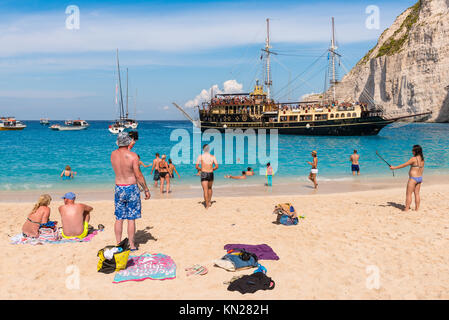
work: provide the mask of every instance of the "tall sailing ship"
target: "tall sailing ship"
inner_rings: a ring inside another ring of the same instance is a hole
[[[382,128],[400,119],[418,116],[426,115],[430,112],[393,118],[386,118],[381,107],[377,106],[371,97],[367,102],[338,102],[335,97],[335,87],[338,83],[336,72],[337,59],[341,56],[337,51],[334,28],[334,18],[332,18],[332,37],[331,44],[328,50],[329,64],[328,68],[330,83],[329,91],[325,89],[322,100],[297,102],[276,102],[271,96],[272,81],[270,71],[270,54],[277,54],[271,50],[269,26],[269,19],[266,20],[267,28],[267,34],[265,46],[262,50],[265,57],[265,88],[257,80],[253,91],[248,93],[220,94],[213,95],[210,100],[197,107],[199,112],[199,122],[201,130],[216,129],[223,132],[227,129],[277,129],[279,134],[308,135],[339,135],[346,136],[375,135],[379,133]],[[186,112],[176,104],[173,104],[179,109],[187,116]]]

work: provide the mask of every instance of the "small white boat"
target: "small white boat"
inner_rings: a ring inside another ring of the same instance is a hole
[[[40,124],[43,125],[49,125],[50,123],[48,118],[41,118],[40,120]]]
[[[125,123],[124,124],[126,128],[131,129],[137,129],[138,125],[138,122],[136,120],[132,119],[125,119]]]
[[[56,124],[51,126],[50,125],[50,129],[58,131],[78,131],[87,129],[90,125],[84,120],[66,120],[64,126]]]
[[[116,123],[112,125],[110,125],[108,129],[110,133],[115,134],[117,134],[121,132],[125,131],[126,127],[123,125]]]
[[[20,121],[17,120],[13,117],[4,117],[0,118],[0,131],[13,131],[22,130],[27,127],[27,126]]]

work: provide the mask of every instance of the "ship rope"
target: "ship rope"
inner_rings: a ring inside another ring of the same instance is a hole
[[[311,70],[312,67],[326,55],[328,51],[326,50],[315,60],[302,72],[295,77],[291,82],[292,83],[296,81],[299,78]],[[288,89],[289,85],[288,83],[287,85],[283,86],[283,87],[273,94],[273,96],[278,96],[286,89]]]

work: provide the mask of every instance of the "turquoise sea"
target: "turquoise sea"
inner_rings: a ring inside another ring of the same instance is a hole
[[[114,183],[114,177],[110,162],[110,152],[116,148],[115,141],[116,137],[108,132],[109,121],[89,121],[91,126],[85,131],[67,132],[53,131],[36,121],[23,121],[28,127],[22,131],[0,131],[0,191],[31,190],[54,190],[69,186],[78,189],[110,189]],[[410,159],[412,145],[419,144],[423,146],[426,163],[426,174],[449,174],[449,124],[397,123],[383,129],[378,136],[362,137],[323,137],[279,135],[278,146],[278,160],[279,166],[275,178],[280,183],[292,181],[306,181],[310,166],[306,162],[311,160],[310,152],[317,149],[319,158],[319,179],[326,181],[351,179],[349,157],[354,149],[358,149],[360,155],[361,171],[364,177],[369,176],[375,177],[392,176],[389,168],[374,154],[377,149],[393,166]],[[170,141],[170,134],[175,129],[185,129],[192,134],[192,125],[186,121],[139,121],[139,139],[133,150],[139,154],[144,163],[150,164],[156,152],[169,155],[171,149],[178,141]],[[243,159],[234,159],[234,164],[221,164],[216,174],[216,185],[237,183],[223,178],[225,174],[237,175],[249,165],[258,171],[265,163],[247,164],[248,156]],[[195,175],[194,164],[176,164],[181,179],[175,179],[175,185],[198,185],[199,178]],[[78,174],[73,181],[61,181],[60,173],[68,163]],[[263,183],[264,175],[249,178],[245,181],[237,181],[249,185]],[[149,168],[142,168],[147,181],[152,181]],[[407,175],[407,168],[397,172],[397,176]]]

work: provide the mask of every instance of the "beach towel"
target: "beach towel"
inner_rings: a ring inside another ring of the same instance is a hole
[[[228,251],[233,249],[236,250],[241,250],[243,249],[252,253],[256,254],[258,260],[279,260],[279,258],[272,248],[266,244],[255,245],[237,244],[225,244],[224,249]]]
[[[119,283],[129,281],[142,281],[147,279],[158,280],[176,279],[176,264],[169,256],[162,254],[144,254],[140,256],[130,256],[128,261],[127,268],[116,273],[114,278],[113,283]]]
[[[64,243],[83,242],[87,242],[91,241],[94,236],[98,234],[98,230],[95,230],[87,235],[85,238],[81,239],[76,238],[70,239],[66,239],[62,238],[59,230],[53,230],[49,228],[41,228],[39,231],[39,238],[24,237],[22,233],[16,235],[10,238],[10,244],[21,244],[40,245],[49,243],[56,244]]]
[[[242,294],[249,293],[253,293],[259,290],[272,290],[275,286],[275,282],[271,278],[267,276],[262,272],[257,272],[250,275],[246,275],[235,280],[230,283],[227,290],[232,291],[237,291]]]

